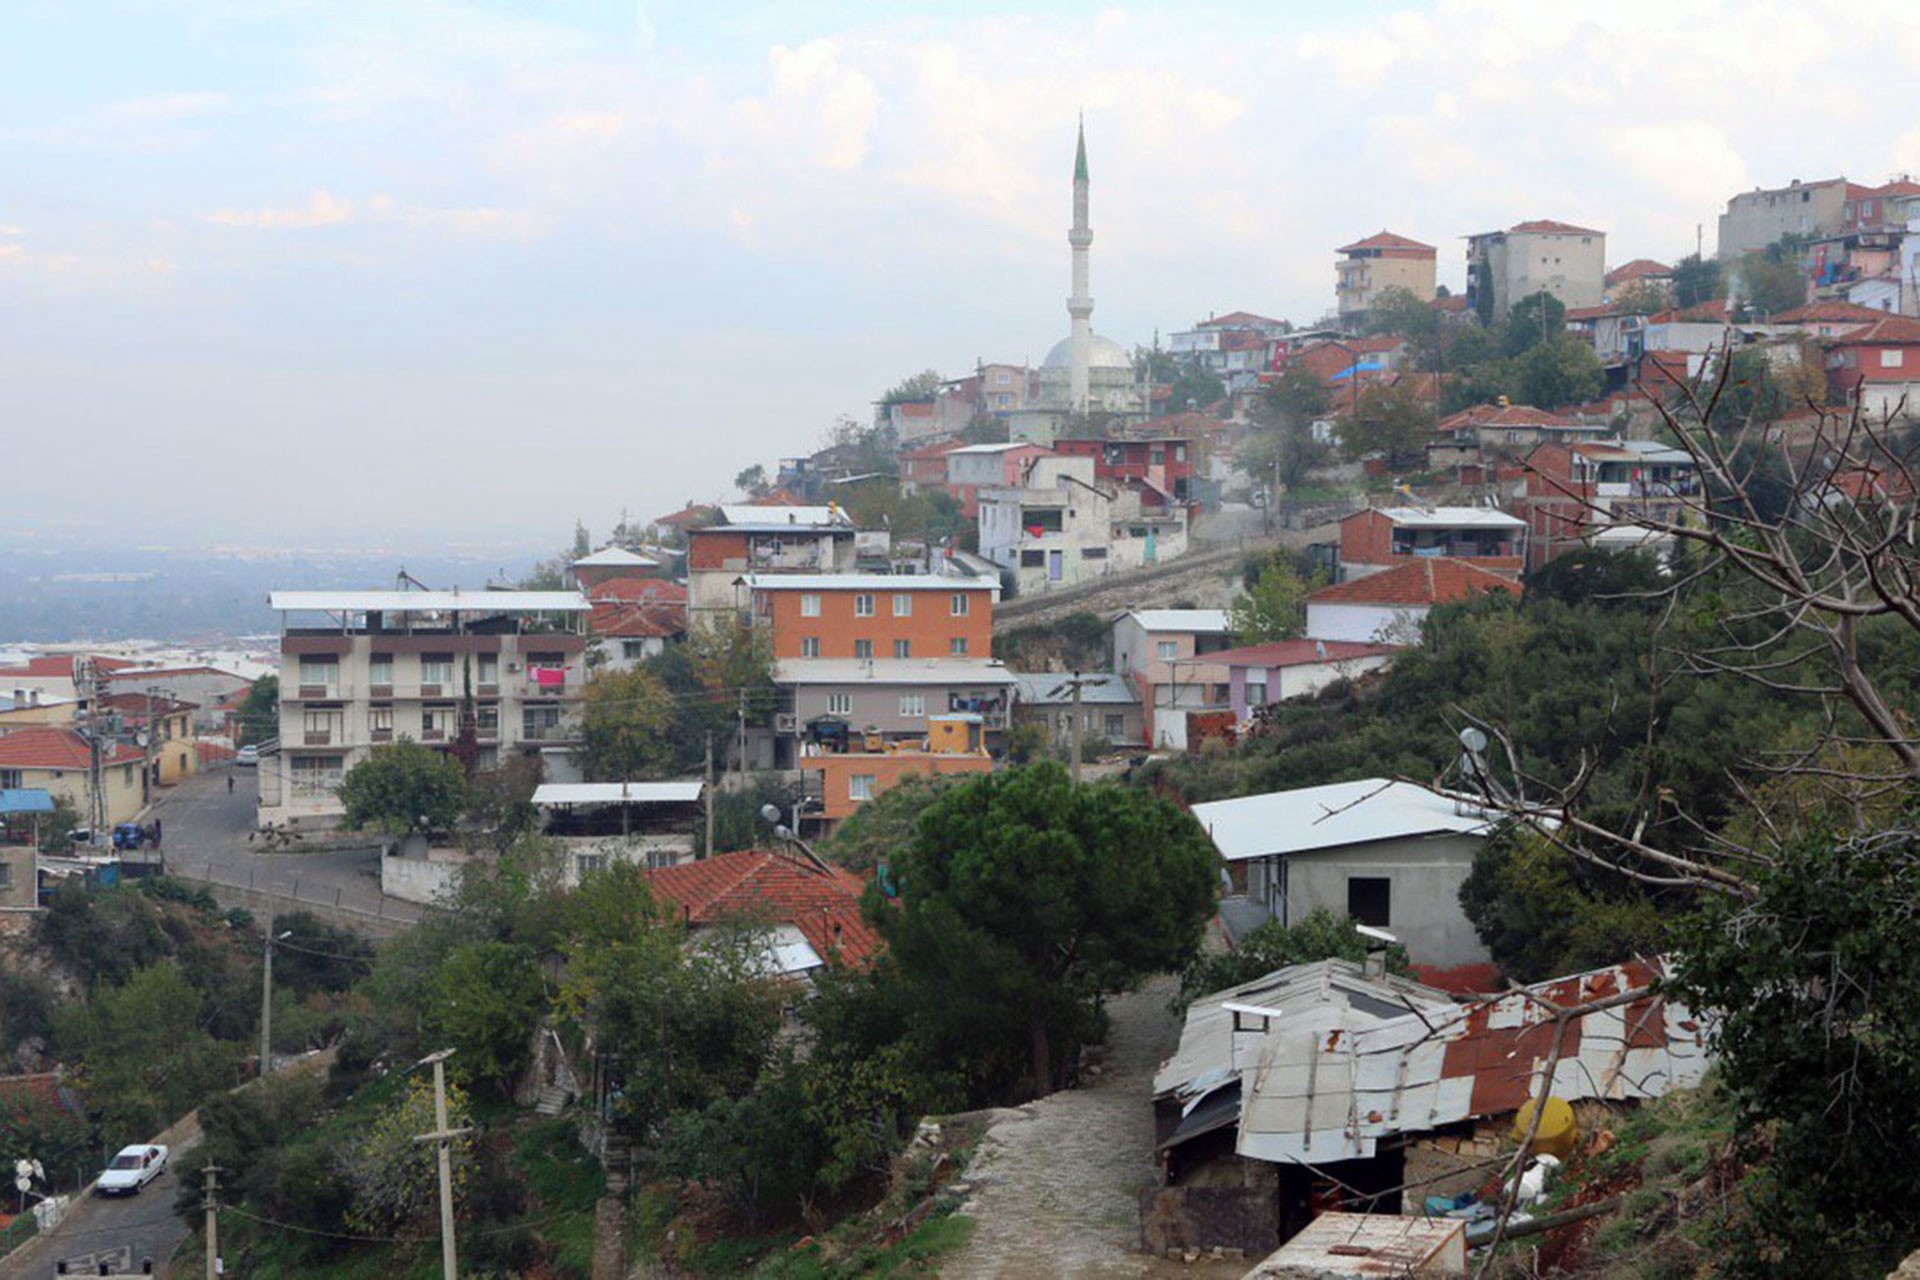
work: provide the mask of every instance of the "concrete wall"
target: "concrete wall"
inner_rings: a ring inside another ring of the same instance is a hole
[[[1308,602],[1306,635],[1312,639],[1364,642],[1410,643],[1417,640],[1428,611],[1427,606],[1398,606],[1338,603],[1317,604]]]
[[[1268,902],[1275,916],[1295,922],[1320,907],[1340,917],[1347,914],[1349,877],[1384,877],[1390,881],[1390,921],[1385,927],[1405,945],[1414,963],[1446,967],[1487,962],[1491,958],[1459,906],[1458,894],[1482,841],[1466,834],[1382,841],[1367,845],[1291,856],[1277,885],[1267,862],[1249,866],[1249,898]],[[1274,900],[1276,892],[1284,892],[1284,902]]]

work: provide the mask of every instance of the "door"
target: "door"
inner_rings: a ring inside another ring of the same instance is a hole
[[[1047,551],[1048,561],[1048,578],[1050,582],[1059,582],[1063,579],[1064,559],[1064,554],[1062,550],[1055,549]]]

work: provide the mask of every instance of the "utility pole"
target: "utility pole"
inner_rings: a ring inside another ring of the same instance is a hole
[[[746,771],[746,740],[747,694],[743,687],[738,694],[738,747],[737,772],[743,782]]]
[[[1069,680],[1056,687],[1049,696],[1056,697],[1064,690],[1070,690],[1072,695],[1070,727],[1070,775],[1075,784],[1082,782],[1082,689],[1088,681],[1079,670],[1075,670]]]
[[[709,731],[705,736],[705,758],[703,794],[704,800],[704,858],[711,859],[714,855],[714,773],[713,734]]]
[[[450,1143],[451,1139],[473,1132],[471,1128],[449,1130],[447,1120],[444,1063],[453,1053],[454,1049],[443,1049],[423,1059],[417,1065],[433,1066],[435,1098],[435,1131],[414,1137],[416,1142],[433,1142],[437,1144],[438,1187],[442,1237],[443,1280],[458,1280],[453,1219]]]
[[[223,1270],[218,1254],[217,1231],[217,1175],[221,1170],[215,1165],[210,1163],[202,1169],[205,1178],[204,1197],[205,1225],[205,1280],[212,1280],[221,1275]]]
[[[264,945],[263,982],[259,1076],[263,1078],[270,1073],[272,1008],[273,985],[272,981],[274,946],[275,941],[291,936],[291,930],[273,934],[273,918],[269,915]]]

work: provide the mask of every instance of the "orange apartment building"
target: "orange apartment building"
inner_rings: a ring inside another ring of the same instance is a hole
[[[1480,568],[1517,578],[1525,569],[1527,521],[1491,507],[1408,507],[1370,508],[1346,516],[1340,523],[1339,562],[1340,580],[1346,581],[1407,563],[1411,557],[1436,556],[1465,560]]]
[[[926,738],[922,742],[886,745],[874,739],[851,744],[847,750],[822,750],[801,756],[800,763],[808,804],[802,820],[812,820],[820,834],[825,834],[865,803],[910,776],[982,774],[992,771],[992,761],[985,744],[984,724],[980,715],[962,714],[928,717]]]
[[[937,575],[846,574],[822,575],[747,575],[738,581],[747,594],[752,625],[771,628],[774,659],[984,659],[990,656],[993,606],[1000,589],[996,579]]]

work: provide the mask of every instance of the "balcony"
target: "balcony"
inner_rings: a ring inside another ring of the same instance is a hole
[[[443,692],[443,684],[437,683],[422,683],[419,687],[418,696],[425,698],[437,698],[445,696]]]
[[[303,734],[303,745],[310,747],[321,747],[333,745],[334,734],[327,731],[315,731],[309,730]]]
[[[421,732],[421,741],[426,742],[437,742],[446,740],[446,730],[441,728],[423,728]]]
[[[375,699],[390,698],[394,696],[394,688],[390,681],[383,683],[377,682],[369,684],[369,696]]]
[[[566,671],[554,672],[559,678],[542,680],[534,677],[531,672],[523,690],[522,697],[550,698],[563,697],[577,691],[577,687],[570,682]]]
[[[577,739],[577,731],[573,726],[563,723],[523,725],[521,740],[528,742],[567,742]]]
[[[370,741],[377,743],[391,742],[394,736],[393,729],[389,728],[374,728],[370,730]]]
[[[297,686],[295,696],[299,700],[336,700],[342,697],[343,686],[337,682],[332,683],[303,683]]]

